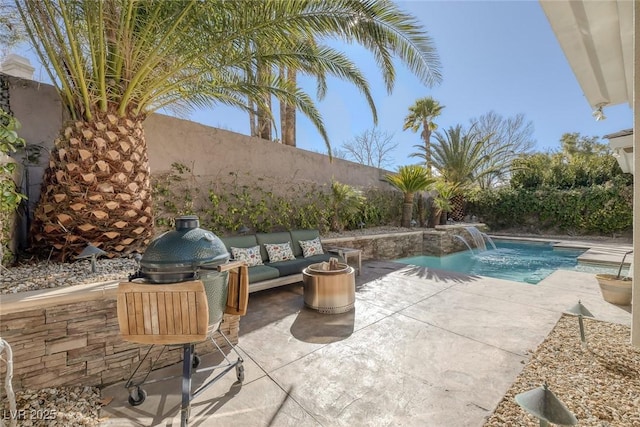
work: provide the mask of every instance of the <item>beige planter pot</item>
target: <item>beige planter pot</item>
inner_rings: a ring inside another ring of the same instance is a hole
[[[618,305],[630,305],[632,297],[632,280],[625,280],[622,278],[617,278],[617,275],[609,274],[597,274],[596,278],[599,284],[604,300],[610,303]]]

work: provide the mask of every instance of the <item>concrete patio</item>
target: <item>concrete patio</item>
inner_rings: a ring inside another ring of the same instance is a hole
[[[192,402],[190,425],[195,426],[481,426],[515,379],[532,353],[551,330],[564,310],[581,301],[598,319],[630,325],[630,309],[609,304],[602,300],[594,274],[558,270],[537,286],[483,277],[474,277],[388,262],[372,261],[364,264],[362,275],[357,278],[355,311],[337,315],[323,315],[304,308],[301,284],[251,294],[248,313],[240,322],[239,350],[244,357],[245,383],[238,383],[232,371]],[[103,390],[103,398],[114,398],[103,410],[104,426],[180,426],[180,378],[143,386],[149,396],[141,406],[133,407],[127,403],[128,394],[121,382]],[[181,374],[179,365],[152,373],[152,378]],[[217,365],[218,359],[207,355],[199,367]],[[208,374],[200,373],[194,376],[194,388],[206,380]]]

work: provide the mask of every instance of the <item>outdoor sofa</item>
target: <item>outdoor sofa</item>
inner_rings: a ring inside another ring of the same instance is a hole
[[[249,266],[249,292],[253,292],[302,281],[302,270],[311,264],[327,261],[336,254],[329,254],[322,250],[318,230],[295,230],[283,232],[261,233],[221,238],[233,259],[247,261]],[[290,247],[294,259],[278,260],[282,253],[279,249]],[[269,259],[271,254],[274,259]],[[272,250],[270,254],[267,249]]]

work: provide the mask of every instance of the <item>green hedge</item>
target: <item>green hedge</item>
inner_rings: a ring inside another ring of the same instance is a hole
[[[633,202],[633,188],[616,181],[605,184],[568,190],[552,189],[539,189],[535,190],[525,189],[502,188],[495,190],[481,190],[469,196],[467,213],[475,216],[495,231],[510,228],[522,228],[538,231],[561,232],[573,234],[612,234],[627,233],[632,230]]]
[[[258,186],[248,186],[234,185],[228,186],[212,185],[207,189],[197,184],[189,169],[182,165],[174,164],[171,172],[155,179],[153,183],[156,225],[160,231],[172,228],[173,218],[180,215],[193,214],[199,216],[202,227],[209,229],[222,236],[235,234],[242,226],[246,226],[253,232],[267,232],[292,229],[318,229],[323,233],[329,230],[333,213],[331,209],[331,183],[320,185],[312,183],[295,183],[279,190],[279,195]],[[396,191],[384,191],[374,188],[363,190],[366,200],[357,213],[339,213],[341,219],[348,229],[356,229],[363,223],[368,227],[398,223],[402,201],[402,194]]]

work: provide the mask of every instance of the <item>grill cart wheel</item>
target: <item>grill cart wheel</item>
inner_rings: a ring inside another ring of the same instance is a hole
[[[242,363],[238,363],[236,366],[236,372],[237,380],[242,383],[243,382],[245,377],[244,368]]]
[[[147,394],[145,390],[139,387],[135,387],[130,393],[128,400],[129,404],[132,406],[138,406],[144,402],[147,396]]]
[[[201,362],[201,360],[199,356],[194,354],[192,364],[193,369],[197,369]]]

